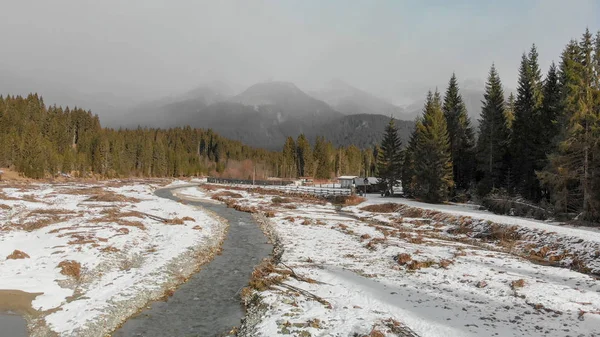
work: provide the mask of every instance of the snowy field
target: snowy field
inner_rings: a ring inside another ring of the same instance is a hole
[[[198,208],[154,196],[154,191],[158,186],[143,181],[133,182],[110,181],[96,184],[28,184],[0,185],[0,298],[3,290],[18,290],[36,295],[26,316],[32,336],[52,335],[50,330],[61,336],[106,336],[128,317],[143,309],[148,302],[168,295],[177,285],[182,283],[203,263],[209,261],[217,250],[225,234],[226,223]]]
[[[446,336],[600,336],[600,281],[589,275],[558,266],[577,268],[588,272],[597,271],[600,251],[600,234],[594,230],[567,227],[520,218],[494,215],[465,205],[429,205],[403,199],[374,197],[358,205],[339,208],[315,199],[282,194],[278,196],[267,190],[246,190],[214,185],[197,188],[187,187],[179,192],[199,198],[213,198],[226,202],[229,206],[269,216],[263,218],[284,250],[280,260],[255,272],[254,295],[247,295],[259,319],[249,321],[244,328],[247,335],[268,336]],[[390,202],[408,204],[385,205]]]

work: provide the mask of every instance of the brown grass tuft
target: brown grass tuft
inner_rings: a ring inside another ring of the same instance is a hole
[[[382,332],[380,330],[372,329],[368,336],[369,337],[385,337],[386,335]]]
[[[40,218],[30,222],[20,224],[17,226],[24,230],[29,232],[46,227],[53,224],[60,222],[64,220],[64,218],[57,216],[52,216],[48,217]]]
[[[180,218],[176,217],[175,218],[169,219],[167,222],[167,224],[176,225],[181,225],[185,224],[184,220]]]
[[[385,213],[392,213],[397,212],[400,208],[398,204],[394,203],[383,203],[385,204],[381,204],[369,205],[361,208],[361,210],[370,212]]]
[[[58,268],[62,268],[61,269],[60,273],[67,276],[74,278],[75,280],[79,280],[81,276],[81,265],[79,262],[72,260],[64,260],[58,264]]]
[[[90,197],[85,201],[102,202],[123,202],[136,203],[140,202],[140,200],[136,198],[130,197],[115,193],[106,191],[101,191],[103,192]]]
[[[111,253],[117,252],[121,251],[117,248],[113,246],[108,246],[100,249],[100,251],[106,253]]]
[[[368,234],[364,234],[360,236],[360,240],[362,240],[360,241],[369,239],[372,237]]]
[[[412,260],[411,262],[407,264],[407,268],[410,270],[418,270],[424,268],[428,268],[432,266],[437,263],[435,261],[431,260],[420,261]]]
[[[276,196],[271,199],[271,200],[273,204],[279,204],[290,203],[291,201],[290,199],[281,197],[280,196]]]
[[[419,218],[423,217],[423,210],[419,208],[409,207],[402,207],[404,208],[400,211],[403,217],[412,218]]]
[[[10,210],[13,209],[9,206],[4,204],[0,204],[0,209],[6,210]]]
[[[412,259],[411,255],[406,253],[402,253],[395,256],[394,259],[399,265],[405,265],[409,263]]]
[[[439,263],[440,267],[444,269],[448,269],[449,266],[454,263],[452,260],[445,259],[441,259]]]
[[[226,198],[230,198],[239,199],[244,197],[241,194],[229,191],[222,191],[213,195],[211,198],[215,200],[223,201],[222,199]]]
[[[14,250],[12,254],[8,255],[6,258],[7,260],[12,259],[16,260],[17,259],[23,259],[30,258],[30,256],[24,252],[23,252],[19,250]]]
[[[519,279],[517,280],[513,280],[510,285],[511,289],[515,289],[524,287],[525,285],[526,284],[524,279]]]

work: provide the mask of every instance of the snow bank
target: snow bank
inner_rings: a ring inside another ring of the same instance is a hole
[[[372,200],[339,214],[333,205],[321,205],[290,196],[285,203],[273,203],[272,196],[263,191],[252,193],[236,190],[244,197],[226,201],[251,209],[273,212],[268,220],[284,250],[280,261],[266,277],[281,282],[256,292],[252,299],[257,307],[263,308],[260,321],[253,320],[253,334],[264,336],[304,335],[365,336],[380,332],[386,336],[530,336],[599,335],[600,328],[600,282],[590,276],[567,269],[536,264],[512,254],[504,247],[492,243],[472,244],[446,232],[447,226],[430,218],[401,216],[395,213],[381,214],[359,211],[362,206],[379,202]],[[504,217],[482,213],[458,205],[442,210],[460,216],[475,214],[480,223],[493,220],[503,222]],[[505,221],[515,225],[522,221],[526,230],[534,232],[549,225],[524,219],[510,218]],[[588,231],[564,227],[563,234],[586,239]],[[205,191],[208,195],[222,191]],[[437,210],[433,204],[428,207]]]
[[[71,185],[45,184],[25,186],[21,188],[2,188],[4,198],[0,198],[0,244],[0,289],[13,289],[42,294],[33,301],[32,306],[41,313],[40,319],[45,319],[45,327],[32,321],[30,326],[36,326],[31,335],[43,335],[46,328],[64,336],[103,336],[113,330],[125,319],[145,306],[147,302],[163,295],[166,289],[182,282],[210,258],[224,236],[225,224],[201,209],[158,197],[153,194],[155,187],[146,184],[126,185],[106,183],[93,185]],[[80,272],[63,274],[58,266],[62,261],[74,261],[81,266]],[[30,259],[5,260],[16,248],[28,254]],[[159,219],[172,220],[166,223]]]

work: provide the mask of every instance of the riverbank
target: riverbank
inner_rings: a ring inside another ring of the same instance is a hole
[[[279,260],[264,264],[255,270],[247,298],[251,309],[247,318],[250,333],[242,336],[312,336],[319,335],[348,336],[515,336],[592,336],[600,334],[600,282],[592,276],[562,267],[541,263],[558,252],[571,249],[582,257],[588,256],[577,249],[596,246],[595,234],[584,229],[569,228],[513,217],[503,217],[462,208],[410,205],[405,205],[394,199],[369,199],[355,206],[336,206],[323,200],[259,189],[234,188],[220,185],[209,185],[198,191],[191,188],[184,193],[220,200],[234,208],[265,215],[270,227],[276,234],[284,251]],[[524,246],[539,254],[540,259],[526,258],[520,254]],[[565,267],[573,262],[567,254],[557,254],[563,257]],[[589,268],[595,268],[594,261],[590,260]]]
[[[219,251],[221,243],[226,233],[227,223],[215,215],[200,208],[161,198],[153,194],[160,185],[147,181],[109,181],[96,183],[30,184],[14,182],[0,186],[0,290],[18,290],[28,293],[39,293],[30,303],[30,308],[16,310],[27,320],[30,336],[105,336],[151,301],[171,295],[176,287],[184,282]]]

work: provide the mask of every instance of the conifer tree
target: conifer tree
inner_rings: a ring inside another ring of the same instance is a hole
[[[421,198],[425,201],[435,203],[445,201],[447,198],[450,190],[453,186],[453,173],[450,143],[447,128],[446,120],[442,111],[440,94],[436,91],[433,95],[429,92],[425,105],[423,117],[416,125],[416,145],[413,156],[414,156],[415,177],[416,183],[415,196]]]
[[[511,92],[506,103],[505,112],[505,116],[507,123],[508,128],[512,131],[512,127],[515,117],[515,98],[513,93]]]
[[[394,184],[401,179],[402,161],[402,144],[398,135],[398,131],[393,117],[391,118],[385,130],[384,136],[381,143],[377,158],[377,176],[379,179],[379,183],[384,186],[386,193],[392,193]]]
[[[333,170],[332,163],[332,147],[331,143],[327,142],[323,136],[317,136],[313,152],[314,173],[314,177],[318,179],[329,179]]]
[[[546,156],[540,146],[544,136],[543,124],[547,121],[542,120],[541,108],[542,102],[542,86],[539,66],[537,62],[538,55],[534,44],[531,49],[529,55],[523,54],[519,72],[518,84],[511,138],[510,150],[512,162],[511,172],[513,180],[511,183],[522,196],[533,201],[538,201],[541,196],[540,184],[535,172],[543,167],[538,166]]]
[[[560,70],[561,90],[563,114],[561,120],[565,125],[562,140],[559,144],[559,151],[551,157],[549,168],[541,173],[540,178],[552,189],[555,208],[559,212],[581,212],[580,219],[592,221],[600,221],[600,196],[597,191],[598,183],[598,169],[600,165],[600,159],[593,155],[599,150],[598,146],[600,122],[600,117],[595,111],[598,103],[594,101],[594,87],[595,77],[593,61],[594,49],[591,35],[587,29],[580,43],[572,40],[567,46],[562,55]]]
[[[304,134],[300,134],[297,139],[296,144],[297,157],[298,163],[297,162],[298,176],[303,177],[313,174],[313,157],[311,147],[309,143]]]
[[[478,170],[477,174],[478,188],[478,194],[485,195],[492,191],[495,188],[505,187],[507,183],[506,179],[509,166],[508,147],[509,131],[504,110],[505,103],[503,90],[500,78],[496,70],[494,65],[492,65],[487,79],[482,110],[480,119],[479,134],[477,145],[477,158]]]
[[[415,129],[412,133],[407,146],[404,151],[403,162],[401,173],[403,192],[405,196],[414,196],[414,192],[416,188],[415,169],[415,154],[417,142],[417,130]],[[415,120],[416,125],[422,122],[420,117]]]
[[[456,189],[467,190],[473,177],[474,169],[474,146],[475,144],[474,135],[463,99],[459,92],[457,77],[453,73],[444,98],[443,110],[447,125],[451,151],[453,167],[453,177]]]
[[[287,137],[287,138],[282,151],[282,177],[287,178],[291,178],[296,176],[297,172],[297,167],[296,169],[297,161],[297,154],[295,140],[291,137]]]

